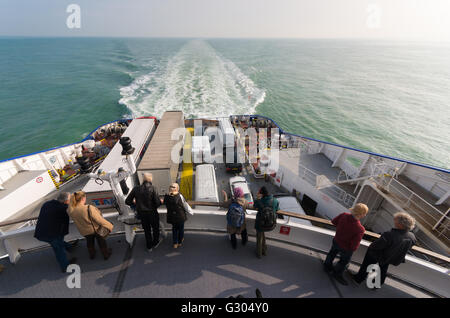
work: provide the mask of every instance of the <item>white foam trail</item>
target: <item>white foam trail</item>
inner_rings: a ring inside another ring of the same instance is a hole
[[[227,116],[233,114],[253,114],[257,106],[264,101],[265,92],[261,89],[232,62],[218,55],[216,51],[204,41],[194,40],[183,46],[177,54],[170,58],[164,71],[160,69],[136,78],[130,85],[120,89],[121,98],[118,103],[126,105],[134,116],[138,116],[151,114],[160,117],[165,110],[176,109],[183,110],[187,117],[210,117]]]

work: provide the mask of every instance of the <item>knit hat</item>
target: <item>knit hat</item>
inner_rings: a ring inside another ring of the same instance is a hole
[[[234,187],[233,193],[235,198],[239,198],[244,196],[244,192],[243,191],[240,187],[236,187],[235,189]]]

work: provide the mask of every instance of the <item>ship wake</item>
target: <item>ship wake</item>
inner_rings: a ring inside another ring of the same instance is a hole
[[[257,106],[265,100],[265,91],[261,89],[231,61],[221,56],[206,42],[202,40],[193,40],[184,45],[175,55],[170,58],[166,66],[153,65],[150,71],[145,74],[137,76],[131,84],[120,89],[121,98],[118,103],[125,105],[131,112],[133,116],[152,115],[160,116],[167,110],[182,110],[189,118],[228,116],[232,114],[253,114]]]

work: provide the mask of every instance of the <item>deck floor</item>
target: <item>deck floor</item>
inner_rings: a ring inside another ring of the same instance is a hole
[[[0,264],[6,267],[0,274],[0,297],[84,297],[105,298],[109,297],[190,298],[225,298],[240,294],[254,299],[256,287],[260,289],[265,298],[298,298],[311,297],[315,298],[364,297],[402,298],[407,297],[428,297],[430,296],[395,280],[388,278],[382,289],[376,292],[367,289],[364,283],[357,287],[341,285],[328,276],[321,268],[325,255],[300,247],[275,241],[268,240],[268,255],[259,260],[255,255],[255,237],[250,237],[246,247],[239,244],[236,250],[232,249],[225,233],[199,232],[186,231],[185,236],[185,244],[181,248],[173,249],[170,237],[165,238],[158,248],[149,253],[144,250],[144,234],[138,234],[133,248],[129,249],[122,235],[118,235],[108,238],[108,245],[113,248],[113,256],[105,262],[98,254],[96,260],[90,260],[83,240],[72,254],[77,257],[81,272],[81,289],[69,289],[66,285],[67,274],[61,273],[52,250],[47,248],[25,253],[17,264],[12,265],[6,259],[0,260]],[[359,267],[351,264],[350,269],[354,271]]]

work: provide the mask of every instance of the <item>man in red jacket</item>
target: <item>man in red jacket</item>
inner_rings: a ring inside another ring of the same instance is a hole
[[[348,285],[348,282],[343,277],[343,272],[350,261],[353,253],[359,246],[365,231],[365,229],[361,224],[359,220],[365,216],[368,212],[368,208],[365,204],[359,203],[355,205],[355,207],[350,209],[351,213],[342,213],[333,219],[332,222],[336,227],[336,232],[331,249],[328,254],[324,263],[324,267],[325,271],[333,275],[334,278],[343,285]],[[333,260],[339,253],[340,259],[337,264],[333,267]]]

